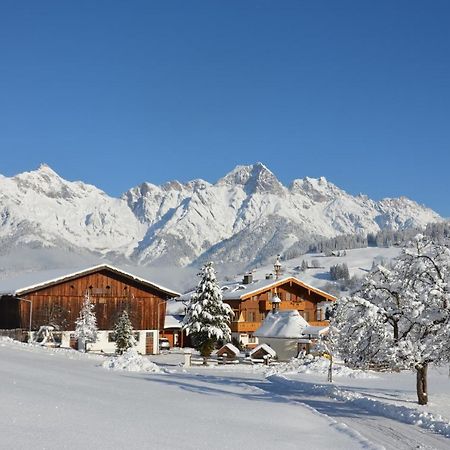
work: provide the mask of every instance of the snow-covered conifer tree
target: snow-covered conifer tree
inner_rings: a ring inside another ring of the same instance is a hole
[[[191,336],[195,347],[205,357],[210,355],[214,347],[215,342],[220,339],[225,342],[231,341],[231,332],[229,324],[234,314],[230,306],[222,302],[222,292],[216,280],[216,273],[211,262],[203,266],[199,275],[201,279],[195,291],[192,295],[187,309],[183,324],[183,328],[187,334]]]
[[[75,336],[79,342],[79,349],[86,351],[86,344],[90,342],[95,342],[97,339],[97,335],[98,331],[97,322],[94,310],[94,305],[90,299],[89,292],[86,292],[81,310],[80,311],[78,319],[76,321]]]
[[[333,324],[337,330],[334,337],[339,352],[346,362],[353,366],[366,368],[371,365],[393,370],[413,369],[417,374],[417,387],[418,403],[427,404],[427,369],[430,363],[439,364],[450,362],[450,347],[449,343],[450,329],[450,250],[448,246],[433,242],[428,238],[418,235],[409,248],[405,249],[390,269],[379,266],[366,277],[361,288],[351,296],[339,299],[335,309]]]
[[[127,311],[124,310],[115,325],[114,331],[114,335],[116,344],[116,353],[120,355],[135,345],[135,340],[133,334],[133,329],[132,324]]]

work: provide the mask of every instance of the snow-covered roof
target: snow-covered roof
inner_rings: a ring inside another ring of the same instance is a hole
[[[302,334],[304,336],[313,336],[318,337],[321,335],[328,333],[330,327],[326,326],[311,326],[309,325],[303,329]]]
[[[265,318],[261,325],[253,335],[259,337],[282,338],[284,339],[289,338],[295,339],[300,337],[303,331],[308,325],[307,321],[301,316],[297,310],[282,310],[284,311],[270,312]]]
[[[229,351],[235,355],[236,356],[240,355],[240,351],[237,347],[230,343],[228,343],[226,344],[218,350],[218,353],[222,353],[224,351]]]
[[[166,314],[169,315],[185,315],[186,305],[182,302],[174,299],[170,299],[166,304]]]
[[[31,272],[15,277],[8,279],[0,280],[0,295],[24,295],[30,291],[42,288],[75,278],[87,274],[103,270],[109,270],[125,277],[164,292],[174,297],[181,295],[174,291],[140,277],[108,264],[101,264],[94,266],[68,272],[67,269]]]
[[[249,353],[250,357],[252,356],[260,350],[263,349],[265,352],[273,357],[277,356],[276,355],[276,353],[274,349],[272,349],[269,345],[262,343],[264,344],[260,344],[257,346]]]
[[[183,316],[179,315],[165,315],[164,329],[180,329],[182,328]]]
[[[306,283],[295,277],[290,276],[277,279],[272,278],[268,279],[255,280],[254,282],[246,284],[234,282],[226,284],[222,286],[222,294],[224,300],[235,300],[239,299],[242,300],[259,293],[279,286],[289,282],[299,285],[311,291],[323,296],[329,300],[335,300],[336,297],[328,293]],[[189,300],[193,292],[191,291],[180,296],[180,300]]]

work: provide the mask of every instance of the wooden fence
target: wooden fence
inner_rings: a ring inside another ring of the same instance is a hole
[[[22,342],[28,342],[28,331],[20,328],[18,329],[0,329],[0,336],[4,336]]]

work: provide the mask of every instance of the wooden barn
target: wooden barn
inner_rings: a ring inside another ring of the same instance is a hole
[[[67,274],[62,274],[51,277],[49,272],[29,274],[33,279],[33,283],[27,282],[27,277],[21,277],[14,280],[5,280],[0,282],[0,329],[25,329],[36,332],[41,325],[49,325],[62,332],[73,331],[85,296],[87,292],[94,304],[99,330],[111,331],[119,315],[126,309],[130,316],[134,329],[144,331],[156,331],[151,336],[153,344],[142,345],[142,352],[153,353],[157,346],[159,331],[164,329],[165,306],[168,299],[178,296],[178,293],[109,265],[104,264]],[[106,333],[110,342],[112,333]]]

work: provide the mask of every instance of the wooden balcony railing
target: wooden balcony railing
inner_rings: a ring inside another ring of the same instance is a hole
[[[321,321],[308,321],[309,325],[312,326],[329,326],[329,321],[327,320],[323,320]]]
[[[232,332],[243,333],[252,333],[256,331],[260,326],[262,322],[248,322],[242,321],[238,322],[236,321],[230,323],[230,328]],[[314,326],[329,326],[329,321],[322,320],[324,321],[308,321],[309,325]]]
[[[230,327],[231,331],[234,332],[246,333],[249,332],[254,332],[258,329],[261,324],[261,322],[239,322],[235,321],[237,322],[231,322]]]

